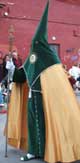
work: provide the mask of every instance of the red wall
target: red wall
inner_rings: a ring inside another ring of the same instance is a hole
[[[5,8],[1,9],[0,10],[0,50],[1,52],[2,50],[4,55],[7,51],[8,53],[8,32],[10,25],[13,25],[14,27],[14,37],[15,37],[14,41],[14,45],[17,49],[23,60],[24,61],[27,56],[28,55],[32,37],[33,37],[35,31],[39,21],[44,9],[46,2],[46,0],[34,0],[36,1],[30,0],[18,0],[20,1],[14,0],[4,0],[2,1],[6,4]],[[66,3],[61,2],[57,0],[51,0],[50,3],[49,14],[48,31],[48,35],[49,43],[54,44],[54,43],[59,44],[60,44],[60,55],[59,53],[62,62],[70,67],[73,63],[77,61],[78,63],[78,56],[77,52],[80,47],[80,6]],[[9,13],[8,17],[3,16],[5,11],[7,11],[8,9]],[[56,36],[56,40],[54,41],[52,40],[52,36]],[[74,36],[74,32],[73,34],[74,29],[76,32],[76,36]],[[3,50],[2,45],[5,45]]]

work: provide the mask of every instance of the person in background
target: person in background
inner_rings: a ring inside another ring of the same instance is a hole
[[[6,54],[3,61],[3,77],[2,84],[5,85],[5,88],[7,92],[8,83],[9,85],[13,85],[10,83],[12,83],[13,77],[13,72],[15,71],[13,71],[15,67],[14,63],[13,62],[12,57],[8,54]]]
[[[75,89],[76,80],[73,78],[74,77],[70,75],[67,68],[67,65],[63,65],[65,64],[61,65],[63,66],[64,70],[67,75],[69,81],[73,89]]]
[[[0,107],[4,106],[4,100],[2,90],[2,84],[0,82]]]
[[[3,60],[4,59],[0,58],[0,83],[2,81],[3,77]]]
[[[68,71],[71,76],[76,80],[78,79],[76,78],[78,78],[80,73],[80,69],[77,63],[76,63],[68,70],[70,71]]]
[[[79,90],[80,92],[80,73],[79,76],[76,81],[76,86],[77,90]]]
[[[17,52],[18,51],[13,50],[15,51],[12,51],[12,56],[14,65],[18,68],[22,65],[22,61]]]
[[[4,58],[3,59],[3,78],[2,83],[5,87],[5,89],[7,89],[7,85],[8,75],[8,70],[6,68],[6,62],[9,58],[9,54],[6,54]]]
[[[8,72],[8,79],[7,79],[8,81],[10,92],[12,88],[13,76],[14,71],[15,67],[13,60],[14,59],[10,56],[6,58],[6,68]]]

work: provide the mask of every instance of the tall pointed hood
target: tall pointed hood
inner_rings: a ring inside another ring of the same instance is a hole
[[[48,15],[49,1],[48,1],[45,8],[44,12],[41,19],[36,31],[36,32],[33,38],[34,41],[38,40],[43,38],[47,40],[47,28],[48,16],[46,15]]]
[[[55,64],[60,63],[60,61],[55,51],[52,51],[48,43],[47,38],[47,26],[48,12],[49,4],[49,0],[48,1],[46,5],[45,9],[39,24],[35,34],[32,40],[31,48],[30,49],[30,53],[28,57],[23,66],[28,82],[29,86],[31,87],[35,81],[39,76],[42,71],[50,66]]]

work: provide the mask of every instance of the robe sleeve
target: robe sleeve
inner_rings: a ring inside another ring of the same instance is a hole
[[[13,82],[20,83],[24,83],[26,80],[26,76],[23,68],[18,69],[16,68],[15,67],[13,78]]]

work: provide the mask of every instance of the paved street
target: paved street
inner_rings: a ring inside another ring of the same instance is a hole
[[[5,158],[5,137],[3,135],[4,127],[6,119],[6,114],[0,114],[0,162],[3,163],[1,162],[6,163],[21,163],[20,158],[21,156],[25,154],[26,153],[21,152],[23,151],[16,150],[16,149],[9,146],[8,147],[8,156],[9,157]],[[27,163],[43,163],[43,161],[39,160],[30,160],[32,161],[27,161]]]
[[[23,154],[24,155],[25,154],[21,151],[17,150],[16,149],[9,146],[8,147],[8,156],[9,157],[5,158],[5,137],[3,136],[3,132],[5,124],[6,118],[6,114],[0,114],[0,162],[3,163],[1,162],[6,163],[21,163],[20,158]],[[32,161],[27,161],[27,163],[45,163],[43,161],[39,160],[30,160]],[[80,92],[76,92],[77,98],[79,102],[80,100]]]

